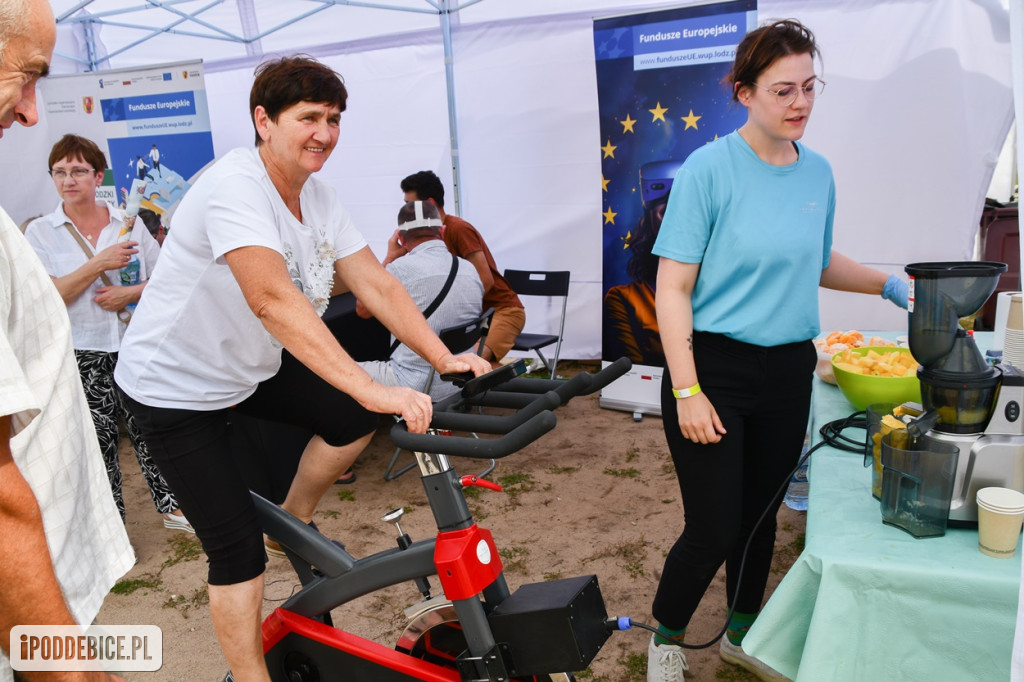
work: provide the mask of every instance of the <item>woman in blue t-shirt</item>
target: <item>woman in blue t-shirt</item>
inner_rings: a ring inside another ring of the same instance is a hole
[[[681,644],[688,623],[720,565],[726,563],[728,600],[735,609],[720,650],[721,657],[768,680],[787,678],[742,651],[741,641],[761,606],[773,553],[780,486],[787,480],[799,456],[806,431],[816,356],[811,340],[819,332],[818,287],[877,294],[906,308],[906,283],[831,251],[835,190],[830,163],[800,143],[815,100],[825,85],[814,72],[818,50],[810,30],[788,19],[753,30],[742,40],[727,79],[735,101],[747,108],[748,120],[737,131],[693,152],[676,175],[654,253],[660,257],[656,300],[657,318],[667,362],[661,397],[665,432],[679,480],[685,511],[685,530],[668,554],[652,609],[660,629],[650,642],[648,681],[682,682],[686,663]],[[742,579],[738,575],[741,557],[755,523],[768,506],[770,510],[751,540]]]

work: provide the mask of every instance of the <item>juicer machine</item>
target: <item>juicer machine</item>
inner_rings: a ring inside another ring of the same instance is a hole
[[[959,449],[949,519],[950,526],[971,526],[977,523],[976,493],[979,489],[992,486],[1024,491],[1024,369],[1005,363],[990,366],[972,338],[959,324],[959,319],[979,311],[995,289],[999,276],[1008,269],[1004,263],[984,262],[927,262],[907,265],[905,269],[910,277],[909,316],[909,343],[911,352],[920,364],[919,375],[924,413],[907,427],[912,436],[927,435],[953,444]]]

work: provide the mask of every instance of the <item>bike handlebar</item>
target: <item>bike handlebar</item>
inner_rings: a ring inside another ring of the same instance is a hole
[[[435,409],[431,423],[431,428],[498,434],[507,433],[543,411],[557,408],[561,403],[560,397],[552,390],[537,397],[531,397],[527,405],[513,414],[504,416],[442,411]]]
[[[552,412],[544,410],[530,418],[503,436],[493,439],[466,438],[431,434],[417,434],[409,433],[405,422],[400,422],[391,428],[391,437],[396,446],[413,451],[482,459],[498,459],[509,455],[525,447],[555,427],[557,420]]]
[[[534,379],[522,377],[514,378],[499,385],[492,391],[481,396],[474,395],[463,399],[467,403],[499,407],[522,407],[530,403],[529,394],[542,394],[553,390],[565,405],[574,397],[594,394],[632,369],[632,362],[627,358],[623,357],[611,363],[606,367],[594,374],[581,373],[569,380]]]
[[[490,387],[478,392],[464,391],[459,395],[439,402],[435,407],[431,428],[506,435],[496,439],[483,439],[432,434],[409,434],[404,422],[397,423],[390,432],[396,446],[413,451],[488,459],[502,458],[526,446],[554,427],[557,420],[549,410],[565,404],[574,397],[594,393],[624,374],[633,366],[628,358],[620,358],[595,374],[580,373],[568,381],[516,378],[497,385],[486,378],[502,370],[482,375],[477,385]],[[511,415],[501,416],[452,411],[475,405],[515,408],[519,410]]]

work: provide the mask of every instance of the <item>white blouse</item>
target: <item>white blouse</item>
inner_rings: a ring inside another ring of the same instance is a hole
[[[127,325],[118,318],[117,311],[106,311],[94,301],[94,289],[105,285],[98,277],[94,283],[66,306],[71,321],[73,345],[76,350],[117,352]],[[65,227],[66,222],[74,223],[65,214],[62,201],[53,213],[35,220],[26,229],[25,235],[51,277],[61,277],[69,274],[85,264],[88,259],[81,247]],[[137,242],[141,281],[148,280],[160,254],[160,247],[141,219],[136,219],[130,239]],[[95,247],[89,245],[94,255],[117,242],[122,224],[122,212],[112,204],[103,202],[110,215],[110,223],[102,229]],[[105,271],[113,285],[119,285],[119,269]]]

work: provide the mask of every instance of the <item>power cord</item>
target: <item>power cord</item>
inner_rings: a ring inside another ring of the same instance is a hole
[[[845,418],[826,423],[818,430],[824,442],[837,449],[852,452],[864,453],[866,434],[858,440],[850,438],[843,434],[846,429],[853,428],[867,429],[867,421],[866,412],[862,410],[852,414]]]
[[[866,428],[866,412],[858,411],[845,418],[826,423],[819,430],[822,440],[811,447],[799,458],[795,467],[785,479],[773,497],[772,502],[764,510],[748,536],[741,558],[735,591],[736,596],[740,592],[746,560],[750,544],[758,529],[774,506],[774,501],[783,495],[793,477],[815,451],[826,445],[845,451],[863,453],[865,446],[865,438],[858,441],[843,434],[847,428]],[[610,631],[625,630],[637,627],[659,634],[657,628],[634,620],[628,617],[606,618],[605,625]],[[719,641],[727,631],[735,609],[735,599],[729,609],[725,619],[725,624],[718,634],[707,642],[698,644],[677,643],[684,649],[697,650],[709,648]]]

